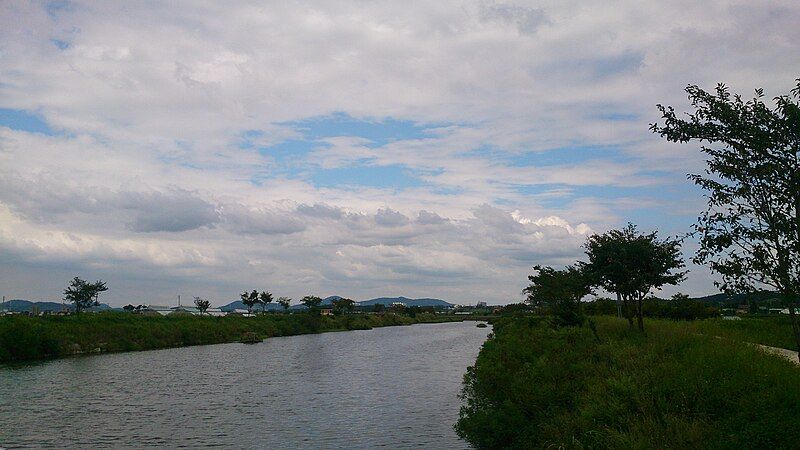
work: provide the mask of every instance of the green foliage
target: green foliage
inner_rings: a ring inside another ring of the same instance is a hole
[[[558,326],[581,326],[585,319],[581,309],[581,299],[591,293],[591,288],[583,270],[570,265],[560,271],[549,267],[543,267],[538,265],[533,268],[536,273],[528,277],[531,283],[523,292],[527,294],[527,301],[532,307],[543,308],[552,315],[553,323]]]
[[[240,296],[242,303],[248,307],[248,313],[252,313],[252,308],[255,304],[259,303],[259,295],[258,291],[254,290],[250,292],[244,291]]]
[[[76,312],[79,314],[82,310],[99,304],[98,299],[99,294],[108,290],[106,284],[99,280],[94,283],[89,283],[79,277],[75,277],[70,283],[68,287],[64,292],[64,300],[74,304]]]
[[[291,298],[287,297],[279,297],[278,301],[277,302],[283,309],[285,312],[290,306],[291,302]]]
[[[306,296],[301,299],[301,303],[308,308],[308,313],[314,315],[319,314],[319,307],[322,303],[322,299],[317,296]]]
[[[657,233],[643,234],[639,233],[635,225],[629,223],[626,228],[619,230],[612,230],[603,234],[590,236],[585,246],[589,262],[580,265],[593,284],[617,295],[622,301],[624,314],[632,327],[632,317],[635,313],[640,331],[644,331],[643,320],[642,302],[652,289],[659,289],[665,285],[675,285],[685,278],[686,271],[678,271],[685,266],[680,251],[680,241],[672,239],[659,239]]]
[[[673,142],[697,141],[711,145],[700,147],[708,157],[706,174],[688,177],[708,192],[708,208],[701,216],[695,228],[700,235],[700,247],[696,258],[699,263],[709,263],[712,270],[722,275],[722,287],[727,291],[738,292],[749,291],[761,285],[771,286],[788,295],[800,293],[800,215],[800,78],[789,96],[775,98],[776,107],[771,108],[763,102],[763,92],[759,88],[752,100],[744,101],[740,95],[733,95],[720,83],[713,94],[691,85],[686,89],[694,111],[679,119],[672,107],[658,106],[666,123],[650,125],[653,131]]]
[[[744,342],[756,343],[774,347],[783,348],[797,351],[798,347],[793,335],[790,317],[784,316],[769,316],[756,318],[743,318],[739,320],[724,320],[720,318],[696,321],[687,325],[692,332]]]
[[[461,320],[457,317],[448,317],[420,314],[415,318],[390,314],[379,315],[361,314],[336,317],[301,314],[272,314],[253,317],[221,317],[184,315],[174,316],[155,316],[115,312],[102,312],[82,315],[32,317],[20,315],[0,316],[0,361],[13,361],[91,353],[141,350],[239,341],[244,334],[251,331],[261,337],[283,336],[340,330],[363,329],[386,326]]]
[[[617,315],[617,302],[609,298],[603,297],[599,297],[584,303],[583,306],[584,311],[589,315]]]
[[[201,313],[205,313],[210,306],[211,304],[209,300],[201,298],[202,297],[194,297],[194,303],[195,305]]]
[[[694,111],[680,118],[671,107],[658,106],[664,120],[664,125],[652,124],[650,129],[673,143],[696,141],[709,144],[700,148],[708,158],[706,174],[690,174],[689,178],[707,192],[707,208],[700,216],[694,230],[700,237],[700,246],[694,259],[697,264],[708,263],[712,271],[721,275],[720,288],[729,293],[752,292],[766,285],[779,290],[789,309],[796,342],[800,346],[800,325],[796,319],[794,302],[800,291],[800,78],[788,95],[776,97],[774,108],[765,104],[763,90],[756,89],[754,98],[745,102],[740,95],[732,95],[726,86],[719,84],[713,94],[693,85],[685,88]]]
[[[513,304],[508,304],[502,307],[500,311],[500,315],[506,316],[513,315],[519,315],[528,314],[531,310],[530,306],[525,303],[511,303]]]
[[[262,306],[262,312],[266,312],[266,305],[272,303],[273,299],[273,295],[267,291],[263,291],[259,294],[258,298],[259,302]]]
[[[352,299],[343,298],[337,299],[332,301],[333,310],[334,314],[340,315],[349,313],[353,311],[355,307],[355,303]]]
[[[462,409],[455,431],[477,448],[795,448],[800,436],[796,421],[800,414],[800,373],[791,363],[740,343],[696,334],[688,327],[698,322],[648,321],[649,335],[631,332],[621,319],[596,317],[600,343],[587,328],[569,327],[555,329],[541,325],[531,318],[500,318],[495,323],[494,336],[485,343],[474,366],[465,374]]]

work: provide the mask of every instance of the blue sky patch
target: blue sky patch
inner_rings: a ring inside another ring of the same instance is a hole
[[[55,134],[54,130],[38,115],[22,110],[0,108],[0,125],[15,130],[51,135]]]
[[[315,170],[310,178],[313,184],[318,187],[358,186],[380,188],[394,188],[400,190],[424,185],[423,181],[413,176],[409,170],[401,166],[393,165],[391,166],[365,166]]]
[[[359,137],[369,140],[378,146],[397,140],[417,139],[427,137],[427,131],[443,125],[421,125],[413,121],[397,120],[390,118],[372,120],[355,118],[345,113],[338,112],[327,116],[315,117],[298,121],[280,123],[279,125],[289,126],[301,132],[306,139],[313,140],[342,136]]]

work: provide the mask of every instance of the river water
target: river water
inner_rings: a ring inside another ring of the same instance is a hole
[[[458,396],[464,371],[473,363],[489,329],[478,327],[472,322],[378,328],[373,330],[273,338],[256,345],[226,344],[69,358],[18,366],[0,367],[0,447],[137,448],[141,447],[308,448],[468,448],[453,432],[460,404]]]

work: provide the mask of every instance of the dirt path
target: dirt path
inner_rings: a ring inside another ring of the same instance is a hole
[[[753,344],[765,352],[778,355],[792,362],[797,365],[800,365],[800,360],[798,360],[798,352],[792,350],[774,347],[758,344]]]

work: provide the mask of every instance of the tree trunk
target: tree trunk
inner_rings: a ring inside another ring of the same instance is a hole
[[[796,344],[800,351],[800,326],[798,326],[797,319],[794,306],[795,306],[793,299],[790,299],[789,306],[790,321],[792,326],[795,338]],[[800,361],[800,352],[798,352],[798,361]]]
[[[643,319],[642,306],[642,302],[643,296],[641,295],[637,295],[636,304],[637,324],[640,332],[644,333]]]
[[[616,293],[617,301],[618,318],[622,318],[622,305],[621,294],[618,292]]]
[[[623,295],[623,305],[624,313],[629,325],[629,329],[633,330],[633,320],[631,308],[630,302],[631,303],[630,299],[628,295]]]

